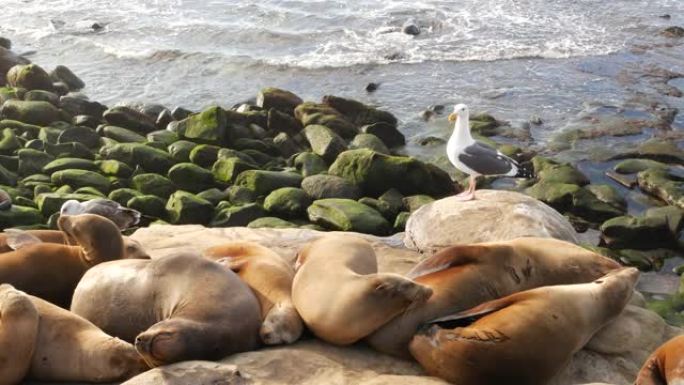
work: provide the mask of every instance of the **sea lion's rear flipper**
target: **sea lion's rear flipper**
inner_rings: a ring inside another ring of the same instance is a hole
[[[647,360],[639,372],[636,380],[634,385],[667,385],[667,383],[663,377],[661,373],[660,366],[656,354],[652,354]]]
[[[14,250],[18,250],[24,247],[35,244],[42,243],[42,240],[35,236],[23,230],[17,229],[5,229],[4,233],[6,236],[6,241],[8,246]]]
[[[480,257],[486,253],[486,247],[481,245],[460,245],[458,246],[453,246],[443,249],[437,253],[421,261],[410,270],[406,275],[409,278],[414,279],[418,277],[425,276],[440,271],[456,267],[475,263],[479,261]]]

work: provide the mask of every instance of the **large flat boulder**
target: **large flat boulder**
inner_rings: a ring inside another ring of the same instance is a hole
[[[520,237],[550,237],[571,242],[578,243],[577,234],[567,219],[551,207],[533,198],[516,192],[493,190],[477,190],[475,200],[463,202],[453,197],[449,197],[424,205],[413,213],[407,222],[404,242],[407,247],[426,253],[451,245],[483,242],[508,240]]]

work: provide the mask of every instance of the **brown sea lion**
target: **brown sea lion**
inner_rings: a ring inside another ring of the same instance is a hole
[[[83,277],[75,291],[71,307],[73,312],[89,320],[107,333],[135,344],[136,348],[151,367],[180,361],[197,359],[206,360],[219,359],[229,354],[255,349],[259,343],[259,330],[261,323],[258,300],[247,285],[232,271],[221,264],[193,255],[180,253],[151,260],[122,260],[103,263],[89,270]]]
[[[4,233],[0,233],[0,254],[12,251],[31,243],[52,243],[68,245],[70,241],[77,245],[75,241],[67,239],[64,232],[57,230],[21,230],[22,233],[29,236],[29,241],[22,240],[20,244],[12,243],[17,241],[16,237],[7,234],[13,229],[6,229]],[[150,257],[139,242],[127,236],[122,236],[124,244],[124,258],[143,259],[149,259]]]
[[[13,385],[21,383],[21,379],[56,382],[108,382],[125,380],[148,369],[142,358],[131,344],[107,335],[88,321],[52,304],[14,289],[11,285],[2,284],[0,290],[0,385]]]
[[[590,282],[619,267],[617,262],[573,244],[549,238],[520,238],[515,240],[448,247],[416,265],[406,276],[432,289],[434,293],[425,304],[408,309],[370,335],[366,340],[377,351],[409,359],[408,344],[420,325],[432,319],[466,310],[482,303],[520,291],[542,286]]]
[[[260,335],[262,342],[267,345],[291,343],[299,339],[303,330],[303,323],[292,302],[291,289],[294,276],[294,270],[283,258],[271,250],[254,242],[236,241],[209,248],[204,251],[204,256],[225,265],[238,274],[243,281],[249,285],[256,295],[260,303],[262,320]]]
[[[444,330],[435,324],[425,328],[414,337],[410,344],[411,354],[430,374],[444,379],[456,385],[543,385],[548,383],[590,339],[597,331],[620,314],[630,299],[639,274],[636,268],[624,268],[613,271],[593,282],[581,284],[548,286],[517,293],[503,298],[487,302],[464,312],[433,321],[437,323],[462,323],[467,326]]]
[[[101,216],[86,214],[77,216],[63,216],[59,218],[59,226],[66,234],[77,242],[79,246],[70,246],[53,243],[36,243],[23,246],[14,251],[0,254],[0,283],[8,283],[29,294],[37,296],[62,307],[68,308],[74,289],[86,270],[101,262],[123,258],[124,244],[119,230],[113,222]]]
[[[431,289],[399,275],[394,274],[378,273],[376,255],[370,244],[361,238],[348,235],[327,235],[306,245],[299,253],[297,261],[298,269],[293,282],[292,295],[295,306],[307,326],[320,338],[328,342],[339,345],[351,344],[366,336],[391,319],[406,310],[424,303],[432,293]]]
[[[671,339],[662,345],[648,358],[639,372],[636,380],[635,385],[680,385],[684,384],[684,334]]]

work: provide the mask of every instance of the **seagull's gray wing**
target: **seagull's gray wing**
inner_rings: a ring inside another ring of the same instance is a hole
[[[501,153],[492,147],[476,141],[475,143],[464,148],[462,152],[458,155],[458,159],[464,164],[472,170],[483,175],[503,175],[516,174],[518,166],[517,162]]]

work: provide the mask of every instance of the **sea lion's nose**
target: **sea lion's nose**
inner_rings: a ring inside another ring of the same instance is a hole
[[[148,346],[149,342],[149,338],[143,335],[140,335],[136,337],[135,342],[135,347],[140,350],[140,349],[145,350]]]

